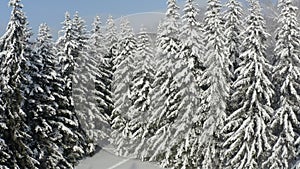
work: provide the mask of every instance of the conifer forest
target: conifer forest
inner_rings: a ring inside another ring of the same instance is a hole
[[[143,26],[138,33],[134,31],[126,17],[121,18],[120,27],[115,23],[115,19],[111,15],[104,24],[100,17],[96,16],[90,30],[78,11],[72,14],[66,12],[58,37],[54,39],[46,22],[40,25],[38,32],[34,33],[25,14],[21,0],[8,0],[11,14],[5,33],[0,37],[0,169],[74,169],[82,159],[94,155],[104,145],[114,145],[116,156],[133,157],[140,160],[153,162],[164,168],[177,169],[300,169],[300,19],[300,0],[279,0],[275,3],[276,17],[268,18],[259,0],[249,0],[245,3],[238,0],[207,0],[207,5],[203,12],[193,0],[186,0],[184,7],[180,9],[176,0],[166,0],[167,7],[164,18],[160,23],[155,34],[148,32]]]

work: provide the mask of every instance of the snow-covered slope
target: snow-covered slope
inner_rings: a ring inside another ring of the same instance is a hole
[[[156,165],[148,162],[142,162],[135,159],[126,158],[122,157],[118,157],[113,154],[113,148],[109,146],[107,146],[101,150],[91,158],[87,158],[81,161],[79,165],[75,168],[78,169],[159,169],[161,168]]]

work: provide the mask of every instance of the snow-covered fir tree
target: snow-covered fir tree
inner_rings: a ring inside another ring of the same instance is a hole
[[[240,48],[243,38],[240,33],[243,31],[243,23],[242,18],[243,14],[242,13],[243,11],[241,3],[236,0],[228,0],[227,4],[226,2],[226,7],[227,7],[223,17],[224,21],[225,33],[226,40],[225,41],[226,48],[228,48],[228,54],[232,64],[229,64],[232,75],[234,75],[234,72],[238,66],[238,64],[240,61]],[[234,80],[235,79],[237,77],[233,76]]]
[[[32,29],[29,27],[29,23],[28,20],[25,24],[24,39],[25,48],[24,49],[23,59],[21,63],[21,89],[24,97],[24,101],[28,100],[24,94],[27,92],[28,86],[31,82],[30,74],[29,72],[30,60],[33,56],[32,57],[34,50],[33,48],[34,42],[31,41],[31,39],[33,35]],[[22,106],[23,111],[27,112],[26,106]],[[24,104],[23,102],[22,104]]]
[[[208,6],[205,15],[204,25],[205,47],[205,54],[204,65],[205,69],[201,78],[200,79],[200,84],[204,91],[202,91],[200,96],[202,100],[198,110],[202,117],[203,123],[203,133],[201,133],[201,139],[200,143],[203,148],[203,154],[204,158],[202,162],[202,168],[221,168],[221,161],[222,156],[221,151],[221,143],[223,140],[222,130],[226,116],[227,103],[229,94],[229,86],[228,79],[230,74],[229,67],[229,58],[228,58],[225,46],[225,40],[224,27],[222,23],[221,12],[221,5],[219,0],[208,0]]]
[[[271,139],[269,130],[267,126],[273,115],[273,110],[271,106],[271,101],[274,94],[272,83],[269,79],[272,67],[266,58],[266,42],[268,35],[265,30],[265,22],[261,12],[261,8],[257,0],[249,0],[250,4],[250,13],[246,20],[246,30],[242,33],[245,38],[242,43],[241,60],[242,60],[236,71],[237,75],[237,79],[233,85],[234,87],[234,92],[232,97],[237,107],[233,113],[228,116],[224,130],[227,137],[223,144],[224,148],[225,163],[225,167],[230,168],[242,168],[251,169],[262,168],[262,163],[265,159],[266,153],[271,149],[270,140]]]
[[[150,37],[146,29],[142,27],[138,35],[137,44],[137,50],[136,55],[134,61],[135,70],[133,72],[133,77],[131,89],[131,95],[132,105],[129,110],[129,120],[128,124],[129,130],[133,132],[129,137],[131,140],[130,144],[128,148],[130,153],[137,157],[143,157],[145,153],[147,145],[147,139],[145,135],[147,132],[147,120],[149,117],[149,111],[151,100],[150,96],[150,92],[152,88],[152,83],[154,79],[154,68],[153,66],[154,52]]]
[[[66,159],[73,164],[77,163],[78,159],[82,158],[85,154],[88,142],[86,134],[83,130],[80,125],[79,120],[75,112],[73,97],[73,87],[74,73],[76,65],[76,60],[79,56],[79,43],[76,38],[78,32],[74,29],[74,25],[70,17],[69,13],[66,13],[65,20],[62,24],[63,24],[62,34],[59,38],[56,46],[58,51],[57,56],[59,61],[58,65],[59,75],[62,79],[61,84],[62,88],[59,92],[59,96],[64,96],[59,98],[59,110],[58,114],[61,116],[60,121],[61,126],[60,127],[64,132],[61,137],[60,145],[63,149],[63,154]]]
[[[169,166],[170,162],[165,157],[172,151],[168,149],[170,141],[174,133],[172,130],[171,125],[178,116],[178,109],[180,96],[177,94],[178,90],[178,86],[174,80],[174,67],[175,63],[176,55],[180,50],[180,44],[179,31],[181,24],[180,19],[179,8],[177,4],[176,0],[167,0],[167,8],[166,15],[164,20],[160,26],[160,32],[158,33],[157,48],[157,54],[156,59],[158,63],[156,69],[157,70],[153,84],[153,89],[151,93],[152,102],[150,110],[151,112],[147,128],[149,137],[149,144],[147,152],[147,155],[150,161],[160,161],[162,166]],[[165,161],[161,161],[165,159]]]
[[[129,21],[127,19],[123,18],[121,22],[121,28],[119,45],[119,52],[118,56],[114,60],[114,68],[115,70],[113,76],[113,91],[114,109],[111,116],[112,122],[112,130],[113,128],[112,136],[114,139],[114,144],[117,148],[117,155],[128,155],[127,147],[129,144],[129,137],[132,133],[129,128],[129,123],[127,123],[129,119],[129,108],[133,105],[131,94],[131,88],[133,84],[132,79],[133,81],[133,73],[135,69],[134,64],[136,53],[136,39],[133,30],[130,25]]]
[[[8,5],[12,7],[11,16],[5,33],[1,38],[0,55],[1,59],[0,88],[0,118],[0,129],[1,133],[0,135],[1,147],[0,168],[38,168],[38,161],[34,159],[33,152],[30,148],[28,143],[32,140],[31,136],[27,134],[29,127],[26,123],[26,113],[22,110],[21,106],[23,99],[21,88],[21,82],[22,78],[21,65],[22,61],[24,61],[27,38],[26,34],[27,28],[27,19],[22,10],[23,6],[19,0],[10,0]]]
[[[109,117],[111,113],[113,106],[111,90],[112,75],[113,76],[112,72],[111,59],[107,56],[109,56],[107,48],[105,42],[105,38],[102,29],[102,24],[99,16],[96,16],[92,25],[91,36],[89,40],[90,48],[89,54],[93,57],[94,57],[95,63],[94,63],[97,67],[98,71],[97,69],[95,84],[97,100],[97,103],[99,107],[99,111],[100,111],[103,117],[105,117],[106,121],[109,122]]]
[[[95,142],[99,143],[100,140],[103,143],[108,140],[110,131],[109,120],[109,116],[106,115],[110,112],[112,108],[111,91],[110,92],[112,75],[111,71],[111,67],[107,58],[105,57],[107,53],[106,52],[106,48],[104,42],[104,38],[103,33],[101,29],[101,24],[100,17],[96,16],[94,21],[92,25],[93,25],[89,41],[90,48],[89,49],[89,57],[87,57],[85,61],[86,63],[86,70],[84,73],[89,76],[90,80],[94,79],[95,87],[91,86],[91,91],[94,96],[94,100],[90,100],[88,99],[89,95],[85,95],[89,101],[89,105],[93,104],[97,107],[91,107],[92,111],[92,116],[94,116],[94,120],[87,120],[86,123],[92,123],[94,130],[91,134],[92,138],[94,138]]]
[[[114,67],[114,61],[119,54],[119,37],[120,39],[118,32],[117,33],[117,28],[115,24],[115,22],[112,16],[109,16],[107,20],[105,30],[106,30],[105,37],[105,44],[107,51],[107,55],[106,57],[110,59],[109,61],[111,67],[114,72],[115,65]]]
[[[229,65],[231,73],[231,79],[229,79],[230,85],[231,83],[230,90],[230,99],[228,100],[228,104],[227,108],[228,112],[229,113],[233,112],[234,108],[234,104],[231,103],[232,100],[231,97],[234,91],[233,90],[233,85],[232,87],[233,82],[237,79],[235,72],[238,66],[239,62],[241,62],[240,53],[241,55],[241,45],[243,38],[241,34],[244,29],[243,27],[242,14],[243,11],[241,3],[236,0],[229,0],[226,4],[226,10],[223,17],[225,30],[224,29],[226,41],[225,42],[225,46],[227,50],[227,54],[230,60],[231,61]]]
[[[272,122],[271,127],[275,136],[275,142],[272,146],[272,152],[269,158],[265,163],[265,168],[285,168],[283,169],[291,168],[297,154],[296,140],[300,141],[299,135],[300,115],[300,75],[299,77],[300,69],[300,30],[296,15],[297,7],[293,6],[293,0],[279,0],[278,7],[281,11],[278,20],[279,26],[276,32],[276,45],[275,49],[276,59],[273,76],[273,84],[275,85],[276,93],[274,100],[274,106],[276,113]]]
[[[103,131],[108,127],[107,119],[102,114],[97,103],[98,98],[96,94],[95,83],[96,77],[99,73],[99,70],[97,66],[98,61],[97,56],[93,55],[89,56],[90,47],[88,43],[88,34],[86,29],[85,22],[79,15],[76,11],[72,20],[72,39],[74,40],[73,45],[71,50],[71,54],[74,60],[74,70],[72,80],[72,95],[74,103],[74,111],[80,122],[80,126],[88,136],[90,142],[94,142],[94,145],[89,143],[89,152],[93,152],[97,143],[99,139],[107,138],[106,132]]]
[[[104,42],[105,42],[104,31],[103,33],[102,26],[103,26],[101,20],[100,16],[96,16],[94,19],[93,24],[92,22],[92,27],[89,40],[91,46],[90,51],[92,51],[92,54],[97,56],[94,56],[97,61],[102,61],[101,59],[103,58],[107,51],[107,48]]]
[[[26,99],[23,106],[26,108],[27,118],[27,122],[31,129],[29,134],[32,135],[32,140],[30,146],[36,158],[39,162],[38,168],[53,168],[57,167],[66,168],[72,168],[72,165],[63,156],[62,152],[57,144],[59,138],[56,134],[60,132],[59,129],[60,125],[58,121],[59,117],[57,113],[58,108],[55,98],[56,94],[55,88],[59,87],[57,83],[56,62],[54,45],[49,27],[45,24],[40,24],[39,31],[35,46],[35,51],[31,58],[29,58],[28,77],[30,76],[30,81],[25,92],[25,97]]]
[[[181,29],[180,39],[182,40],[182,44],[180,46],[180,51],[176,57],[174,69],[174,80],[177,84],[179,90],[177,94],[182,98],[179,103],[178,112],[178,116],[172,125],[172,128],[175,132],[171,139],[170,143],[171,151],[166,158],[170,161],[173,168],[197,168],[199,165],[199,156],[201,152],[199,145],[199,130],[201,130],[199,123],[200,119],[197,109],[200,102],[199,97],[199,88],[197,84],[197,78],[201,76],[203,63],[203,51],[202,30],[199,23],[196,18],[198,14],[197,4],[192,0],[187,0],[183,10],[184,13],[182,18],[183,22],[183,25]]]
[[[105,31],[104,38],[98,30],[98,32],[99,36],[103,37],[102,42],[104,44],[103,49],[101,45],[101,47],[103,55],[99,65],[99,68],[102,73],[100,75],[97,79],[96,89],[100,92],[99,93],[100,98],[99,103],[100,108],[106,116],[107,117],[109,122],[111,122],[110,116],[111,116],[114,105],[112,97],[112,86],[114,67],[114,60],[117,56],[119,52],[118,51],[118,44],[117,29],[114,21],[112,16],[109,16],[107,20],[106,27],[105,26],[106,33]]]

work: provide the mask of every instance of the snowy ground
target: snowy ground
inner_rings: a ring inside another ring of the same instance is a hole
[[[91,158],[87,158],[81,161],[79,165],[75,168],[78,169],[161,169],[155,164],[150,163],[146,162],[142,162],[134,159],[119,157],[118,157],[113,154],[113,148],[109,146],[106,146]]]

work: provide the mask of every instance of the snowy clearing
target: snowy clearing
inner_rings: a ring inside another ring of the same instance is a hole
[[[80,163],[76,168],[77,169],[162,169],[156,165],[158,164],[148,163],[150,162],[142,162],[138,160],[134,159],[126,158],[122,157],[118,157],[113,154],[113,148],[109,146],[107,146],[101,150],[96,154],[92,157],[84,159]]]

